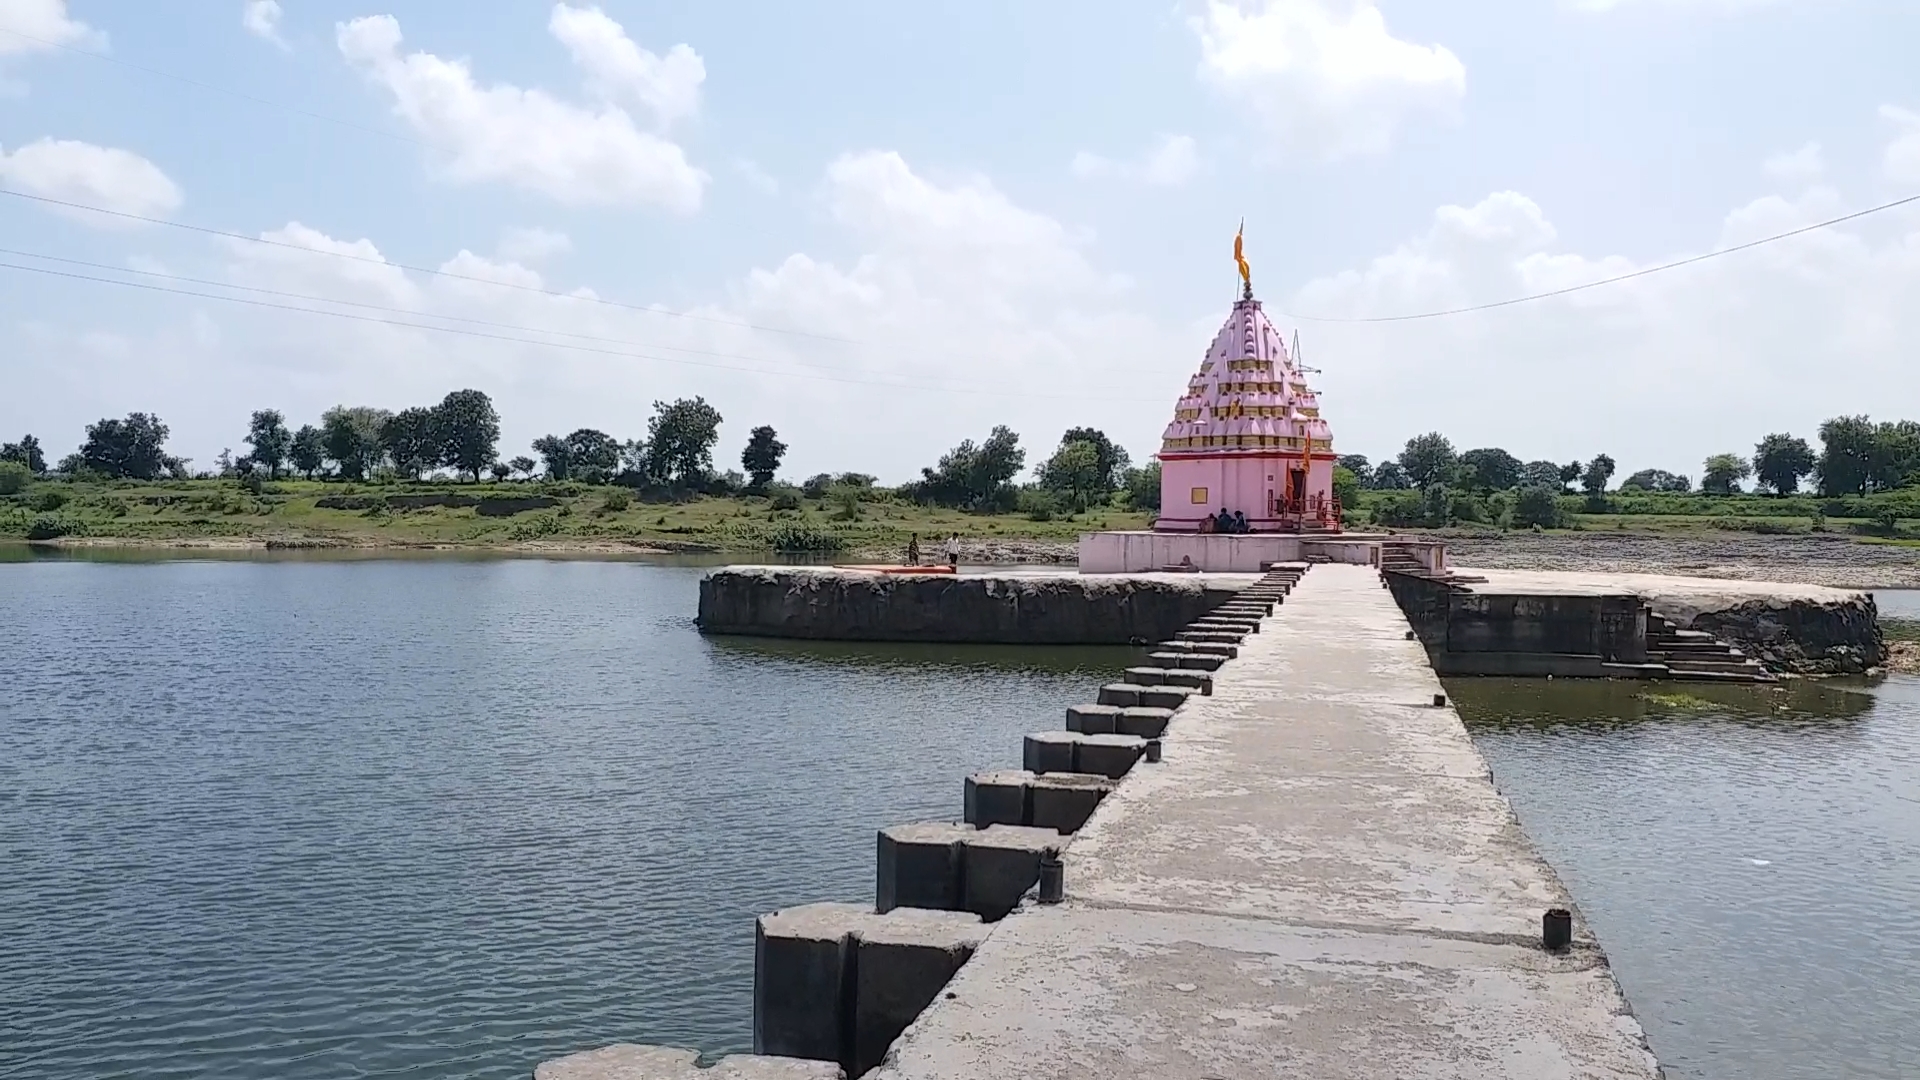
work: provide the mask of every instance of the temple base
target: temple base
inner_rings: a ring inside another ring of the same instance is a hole
[[[1267,564],[1320,561],[1379,566],[1383,542],[1390,539],[1387,534],[1345,533],[1318,536],[1294,533],[1210,534],[1146,531],[1115,531],[1083,534],[1078,543],[1079,571],[1090,574],[1184,571],[1227,573],[1259,573]],[[1444,551],[1438,544],[1410,544],[1395,540],[1395,547],[1409,549],[1434,572],[1444,571]]]

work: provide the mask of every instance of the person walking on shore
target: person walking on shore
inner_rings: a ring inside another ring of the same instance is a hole
[[[946,543],[946,551],[947,561],[950,567],[957,569],[960,553],[960,544],[957,534],[951,534]]]
[[[906,551],[908,564],[916,567],[920,565],[921,557],[917,533],[911,535]]]

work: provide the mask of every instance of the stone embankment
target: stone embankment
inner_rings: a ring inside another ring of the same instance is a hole
[[[1065,729],[1028,736],[1020,769],[968,778],[963,819],[883,828],[877,836],[875,905],[809,904],[762,916],[756,928],[754,1055],[723,1059],[713,1080],[874,1076],[880,1080],[1001,1080],[1012,1076],[1177,1080],[1311,1076],[1331,1080],[1420,1075],[1438,1080],[1652,1080],[1659,1071],[1597,945],[1552,871],[1533,853],[1379,577],[1362,567],[1283,568],[1186,625],[1089,704],[1068,708]],[[695,1080],[691,1052],[617,1045],[541,1065],[538,1080]]]
[[[1673,534],[1596,531],[1571,533],[1514,533],[1421,537],[1444,542],[1453,565],[1514,570],[1677,575],[1817,585],[1848,589],[1920,588],[1920,548],[1858,542],[1844,535],[1766,536],[1716,532]]]
[[[697,623],[703,633],[828,640],[1010,644],[1137,644],[1160,640],[1230,599],[1252,576],[1165,574],[1088,577],[1069,572],[983,575],[890,574],[854,569],[786,567],[730,567],[709,573],[700,583]]]

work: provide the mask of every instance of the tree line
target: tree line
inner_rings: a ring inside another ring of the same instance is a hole
[[[723,416],[702,397],[655,403],[643,437],[627,439],[590,427],[533,439],[531,453],[501,460],[499,414],[485,392],[467,389],[450,392],[436,405],[400,409],[339,405],[325,411],[316,423],[292,428],[281,410],[263,409],[251,413],[239,456],[223,449],[211,469],[194,471],[189,460],[166,453],[168,426],[152,413],[134,413],[89,424],[82,447],[50,467],[39,440],[32,435],[0,446],[0,462],[14,462],[29,475],[143,481],[221,477],[272,480],[289,475],[346,481],[417,480],[444,470],[469,481],[535,478],[664,490],[677,494],[779,494],[789,499],[826,498],[833,489],[872,495],[876,478],[862,473],[817,474],[795,487],[775,480],[788,448],[771,425],[752,428],[740,457],[741,471],[717,471],[713,457]],[[1018,433],[998,425],[981,441],[965,440],[894,492],[900,498],[970,511],[997,512],[1019,509],[1041,516],[1112,504],[1121,493],[1132,506],[1153,509],[1159,504],[1159,465],[1135,469],[1126,450],[1097,428],[1072,427],[1026,485],[1015,483],[1028,464]]]

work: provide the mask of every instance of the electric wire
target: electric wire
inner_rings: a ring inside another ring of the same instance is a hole
[[[962,386],[943,386],[713,363],[577,344],[541,340],[473,330],[284,304],[277,302],[173,288],[150,283],[120,280],[1,261],[0,269],[16,271],[249,306],[312,315],[526,345],[767,376],[795,378],[923,392],[1005,396],[1005,389]],[[1105,396],[1101,395],[1032,393],[1022,390],[1024,396],[1064,400],[1158,402],[1159,398]],[[311,298],[323,303],[325,298]]]

